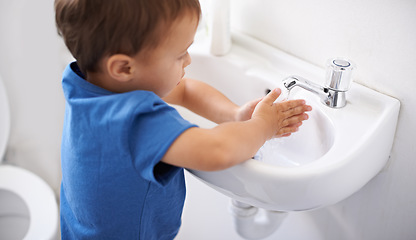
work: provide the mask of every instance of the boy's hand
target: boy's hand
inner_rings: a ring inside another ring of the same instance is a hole
[[[281,89],[275,89],[272,91],[257,103],[252,114],[252,118],[258,118],[264,120],[266,125],[270,130],[270,135],[269,139],[273,137],[277,137],[288,136],[292,133],[298,131],[298,128],[302,125],[302,121],[307,120],[309,116],[304,112],[312,110],[311,106],[306,105],[304,100],[293,100],[276,103],[273,102],[278,98],[281,93]],[[259,100],[256,100],[250,103],[253,103]]]
[[[275,89],[262,99],[255,100],[248,103],[239,109],[233,104],[229,105],[225,108],[229,114],[231,108],[234,108],[233,113],[226,116],[233,116],[232,120],[226,121],[210,129],[198,128],[190,128],[182,133],[173,143],[163,157],[162,161],[168,164],[181,167],[205,171],[216,171],[225,169],[247,160],[251,158],[258,150],[263,145],[265,141],[275,136],[287,136],[296,131],[303,121],[308,118],[306,111],[310,111],[312,107],[305,105],[305,100],[297,100],[274,103],[280,94],[280,89]],[[239,111],[241,120],[247,119],[247,121],[233,121]]]
[[[242,106],[237,109],[235,120],[238,121],[245,121],[251,119],[253,113],[255,108],[259,102],[264,98],[262,97],[263,98],[256,99],[248,102]]]

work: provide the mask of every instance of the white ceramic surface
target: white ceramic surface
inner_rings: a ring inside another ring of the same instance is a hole
[[[382,170],[388,159],[393,142],[400,104],[398,100],[354,83],[347,93],[347,106],[341,109],[332,109],[322,104],[316,96],[304,90],[291,93],[291,98],[304,98],[313,108],[310,119],[306,122],[299,132],[288,138],[277,141],[274,146],[276,152],[270,157],[273,161],[263,162],[252,159],[226,170],[213,172],[189,171],[213,188],[237,200],[270,210],[295,211],[309,210],[333,204],[346,198],[357,191]],[[215,57],[208,55],[204,41],[198,40],[196,45],[190,50],[193,62],[187,69],[187,77],[194,78],[207,82],[221,91],[237,104],[242,104],[247,101],[264,95],[266,89],[282,87],[281,80],[288,75],[299,75],[320,84],[324,81],[325,70],[309,64],[243,35],[236,35],[234,39],[232,51],[225,57]],[[216,125],[182,108],[178,107],[181,114],[187,119],[204,127],[212,127]]]
[[[16,167],[3,165],[4,166],[0,166],[0,189],[4,191],[8,191],[13,193],[20,197],[25,203],[29,211],[29,216],[19,216],[22,217],[27,217],[30,222],[29,227],[23,239],[44,239],[51,240],[56,239],[57,235],[59,221],[58,216],[58,207],[55,200],[55,196],[51,188],[41,178],[30,172],[24,169]],[[22,211],[19,209],[9,209],[9,215],[2,217],[13,217],[13,215]],[[12,206],[12,204],[4,203],[7,206]],[[16,229],[11,228],[10,231],[15,231]]]
[[[8,100],[4,85],[1,76],[0,77],[0,115],[1,113],[0,122],[0,164],[3,160],[3,157],[9,136],[10,126],[10,117]]]

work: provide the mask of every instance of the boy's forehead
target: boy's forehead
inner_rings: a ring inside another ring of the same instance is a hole
[[[174,21],[171,25],[166,35],[166,43],[176,44],[183,45],[179,47],[186,49],[192,44],[196,31],[198,23],[198,19],[188,14],[188,15],[180,18]]]

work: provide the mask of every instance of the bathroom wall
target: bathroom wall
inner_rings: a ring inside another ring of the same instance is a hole
[[[385,169],[361,190],[349,198],[333,206],[309,212],[291,214],[283,224],[280,230],[267,239],[309,240],[313,239],[368,240],[407,240],[416,239],[416,142],[414,138],[416,134],[416,14],[416,0],[355,0],[345,1],[323,0],[232,0],[231,20],[232,30],[243,32],[316,65],[324,67],[326,60],[332,57],[342,56],[352,59],[357,65],[355,81],[385,94],[393,96],[401,101],[401,109],[395,141],[389,162]],[[233,232],[232,219],[227,210],[229,200],[188,176],[189,182],[187,207],[184,213],[183,227],[177,239],[241,239]]]
[[[10,139],[5,158],[7,164],[17,165],[35,173],[48,183],[58,194],[61,176],[60,169],[60,147],[64,100],[60,84],[65,54],[60,54],[63,50],[62,43],[56,34],[53,9],[53,0],[41,1],[19,0],[0,0],[0,73],[8,93],[11,115],[11,126]]]

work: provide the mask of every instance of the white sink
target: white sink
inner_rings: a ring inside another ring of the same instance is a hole
[[[290,98],[303,98],[313,107],[309,120],[305,122],[298,132],[287,138],[276,139],[266,143],[257,155],[243,163],[222,171],[207,172],[188,170],[198,178],[220,192],[239,201],[270,210],[289,211],[300,211],[322,207],[336,203],[355,193],[381,171],[388,160],[394,137],[400,104],[397,100],[353,82],[351,89],[347,93],[347,105],[340,109],[333,109],[322,104],[317,96],[303,89],[292,91]],[[319,84],[324,80],[325,71],[261,43],[242,35],[234,36],[233,50],[227,56],[219,58],[209,55],[207,48],[202,40],[191,48],[192,63],[187,69],[186,76],[207,82],[221,91],[237,104],[241,104],[264,95],[266,90],[282,86],[281,81],[287,76],[296,74],[314,81]],[[184,118],[204,128],[210,128],[216,125],[183,108],[177,107]],[[245,49],[257,49],[255,53]]]

